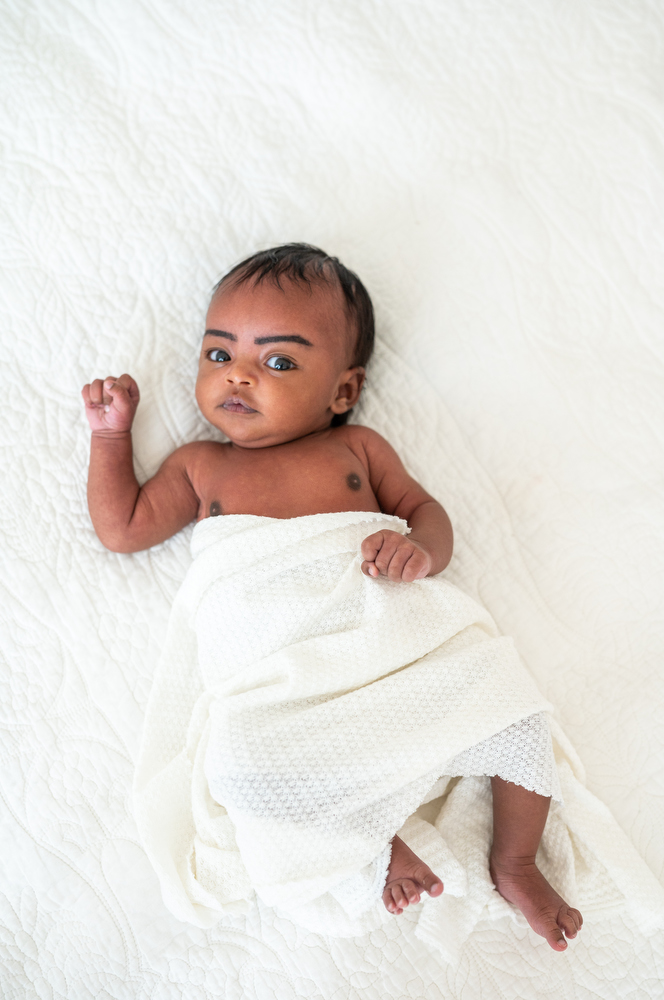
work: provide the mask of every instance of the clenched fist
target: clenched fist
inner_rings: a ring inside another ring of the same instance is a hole
[[[400,581],[409,582],[426,577],[432,569],[432,559],[428,552],[420,545],[408,537],[391,530],[381,530],[365,538],[361,546],[361,553],[363,560],[361,567],[363,573],[369,576],[376,577],[382,574],[392,581]]]
[[[86,415],[92,431],[97,433],[110,432],[121,432],[130,430],[140,398],[139,389],[134,379],[129,374],[123,374],[119,379],[110,376],[103,380],[97,379],[83,387],[82,394],[85,403]]]

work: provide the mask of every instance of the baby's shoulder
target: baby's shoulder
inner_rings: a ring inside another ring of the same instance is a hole
[[[349,446],[358,445],[371,448],[383,444],[387,444],[384,438],[376,431],[366,426],[359,424],[346,424],[334,429],[334,433]]]
[[[212,462],[219,462],[223,460],[230,446],[224,443],[212,441],[194,441],[181,446],[170,455],[168,461],[174,464],[178,464],[190,473],[192,473],[201,466],[208,466]]]
[[[356,453],[361,452],[368,458],[379,456],[387,450],[392,451],[391,446],[378,432],[366,426],[358,424],[347,424],[335,429],[335,431],[349,448]]]
[[[357,424],[343,426],[337,429],[340,432],[345,432],[345,443],[363,463],[368,470],[373,480],[391,479],[396,476],[401,477],[405,474],[402,462],[398,454],[389,442],[379,433],[371,428]]]

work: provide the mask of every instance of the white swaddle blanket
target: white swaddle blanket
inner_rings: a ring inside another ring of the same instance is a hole
[[[508,638],[499,636],[489,615],[477,603],[440,577],[403,584],[361,574],[359,550],[363,538],[383,527],[407,533],[405,521],[378,513],[342,512],[284,520],[250,515],[219,516],[199,522],[192,537],[193,563],[175,601],[148,711],[135,787],[137,821],[168,906],[179,917],[207,927],[225,913],[246,909],[254,891],[265,901],[330,932],[355,933],[386,916],[379,903],[393,836],[398,830],[445,881],[446,901],[427,900],[429,936],[440,939],[436,926],[454,904],[455,935],[465,937],[493,892],[486,863],[491,834],[489,782],[481,777],[440,784],[441,775],[459,773],[449,762],[506,728],[548,708]],[[589,874],[598,906],[616,902],[623,895],[606,873],[601,846],[617,829],[599,803],[586,831],[578,792],[588,795],[573,776],[573,752],[560,749],[565,739],[557,733],[556,750],[566,807],[555,804],[543,844],[543,862],[572,903],[578,902],[579,875]],[[445,793],[430,816],[413,815],[422,804]],[[604,838],[602,822],[611,824],[611,835]],[[584,850],[589,837],[601,843]]]

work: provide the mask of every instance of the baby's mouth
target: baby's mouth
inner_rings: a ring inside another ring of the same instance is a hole
[[[237,396],[231,396],[222,404],[222,408],[229,412],[242,413],[255,413],[257,411],[246,404]]]

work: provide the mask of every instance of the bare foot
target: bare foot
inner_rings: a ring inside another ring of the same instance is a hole
[[[564,935],[571,939],[575,938],[583,923],[583,918],[578,910],[570,907],[546,880],[534,862],[526,862],[516,859],[499,859],[490,857],[490,871],[492,879],[499,893],[508,901],[520,909],[534,931],[544,937],[554,950],[563,951],[568,947]]]
[[[431,870],[399,837],[395,836],[392,841],[392,853],[383,896],[383,902],[388,911],[400,916],[405,907],[419,902],[423,891],[427,891],[430,896],[439,896],[443,891],[443,884]]]

